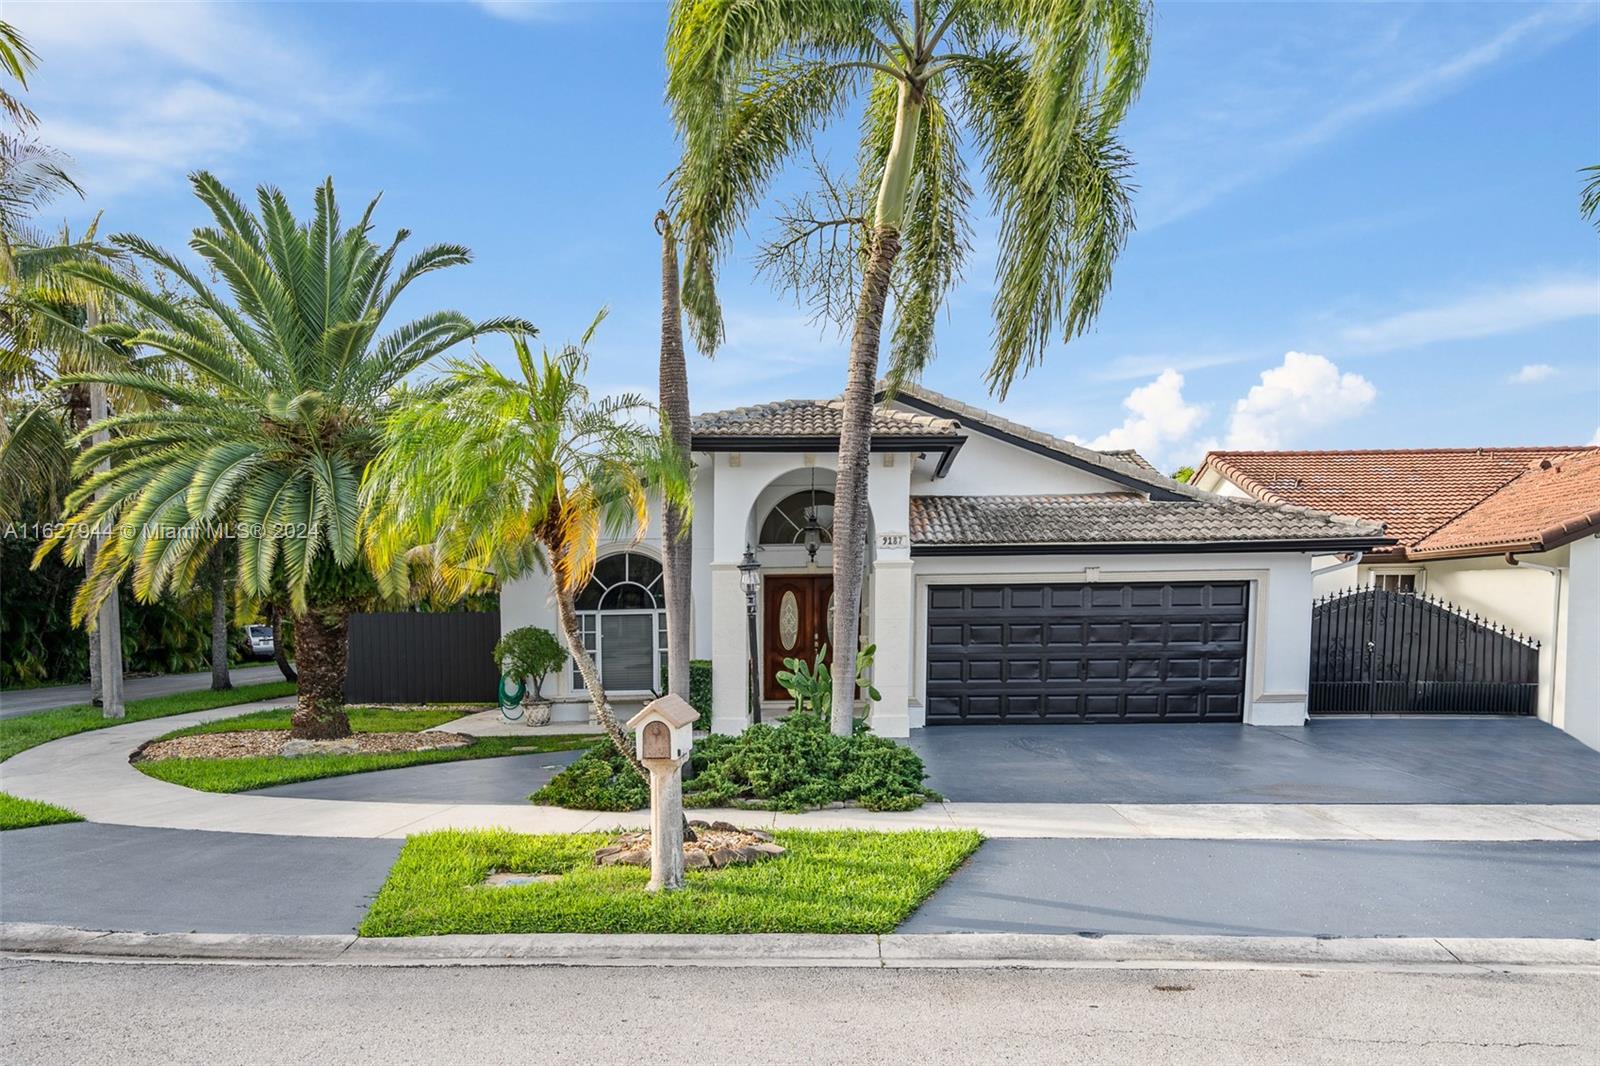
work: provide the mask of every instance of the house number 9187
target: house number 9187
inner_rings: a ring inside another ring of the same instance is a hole
[[[887,532],[879,534],[879,546],[882,548],[900,548],[906,546],[907,534],[898,532],[892,533]]]

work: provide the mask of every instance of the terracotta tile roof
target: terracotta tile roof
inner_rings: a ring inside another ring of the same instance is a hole
[[[836,438],[841,431],[843,402],[839,400],[785,400],[698,415],[693,418],[692,430],[695,437],[765,437]],[[955,439],[961,436],[956,421],[926,415],[914,414],[880,406],[874,412],[872,434],[876,437],[937,437]]]
[[[1591,448],[1552,460],[1536,461],[1508,484],[1416,543],[1406,554],[1417,557],[1552,549],[1595,530],[1600,523],[1600,448]]]
[[[1540,447],[1330,451],[1209,452],[1195,478],[1214,470],[1260,500],[1285,503],[1383,523],[1402,549],[1410,547],[1523,474],[1532,463],[1585,450],[1576,446]]]
[[[1373,542],[1383,537],[1376,524],[1337,518],[1294,507],[1215,497],[1191,500],[1159,501],[1131,491],[1098,494],[998,496],[912,496],[910,502],[910,536],[913,545],[965,545],[1190,544],[1262,542]]]

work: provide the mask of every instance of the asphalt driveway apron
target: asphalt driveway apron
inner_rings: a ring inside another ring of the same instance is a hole
[[[1501,719],[1384,719],[1316,720],[1304,728],[1270,728],[1224,724],[1024,726],[1008,725],[931,727],[917,731],[909,743],[928,765],[930,786],[954,802],[1063,803],[1600,804],[1600,753],[1536,718]]]

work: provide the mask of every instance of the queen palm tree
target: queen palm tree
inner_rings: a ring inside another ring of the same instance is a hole
[[[965,140],[977,151],[1000,225],[990,388],[1002,399],[1017,376],[1037,364],[1057,337],[1073,338],[1093,321],[1109,285],[1111,268],[1132,224],[1126,180],[1128,160],[1114,133],[1142,82],[1149,53],[1146,0],[844,0],[774,4],[757,0],[674,0],[667,39],[668,96],[685,148],[673,185],[685,231],[683,300],[698,341],[712,349],[722,336],[715,267],[783,164],[856,96],[865,95],[856,181],[825,180],[820,200],[805,200],[783,216],[783,232],[766,260],[786,283],[814,291],[824,312],[844,308],[852,323],[834,508],[835,659],[854,661],[866,553],[868,460],[881,335],[890,291],[896,292],[890,384],[918,373],[931,355],[935,318],[964,261],[970,194],[965,169]],[[834,731],[849,732],[854,671],[837,670],[834,682]]]
[[[593,324],[579,343],[535,358],[524,338],[515,340],[516,368],[509,374],[481,359],[452,361],[443,380],[406,393],[387,421],[384,449],[370,469],[364,488],[371,561],[389,588],[403,588],[415,563],[425,564],[434,575],[434,587],[458,596],[541,565],[550,575],[559,623],[589,695],[595,715],[620,752],[644,775],[631,744],[614,717],[599,673],[584,646],[575,601],[592,574],[602,534],[643,536],[649,525],[651,493],[660,493],[669,505],[687,509],[688,480],[675,451],[660,433],[630,416],[655,414],[642,396],[628,394],[592,401],[583,380]]]
[[[184,366],[192,380],[170,380],[142,370],[86,370],[65,378],[132,390],[159,401],[151,411],[118,413],[102,424],[112,435],[81,454],[74,469],[85,479],[66,501],[69,528],[92,529],[107,521],[118,527],[74,602],[76,618],[86,617],[128,571],[141,600],[193,583],[221,537],[235,539],[238,596],[258,601],[284,591],[294,612],[300,685],[292,732],[305,739],[347,736],[351,730],[342,706],[347,615],[371,602],[377,590],[360,552],[360,474],[378,450],[381,414],[391,392],[412,372],[456,345],[491,332],[533,332],[525,320],[505,318],[476,322],[455,311],[437,311],[382,333],[384,319],[412,282],[431,272],[471,261],[467,248],[443,243],[425,248],[397,267],[404,229],[385,247],[371,240],[374,198],[353,226],[343,226],[331,178],[316,190],[313,217],[300,223],[277,188],[260,187],[256,211],[204,171],[190,181],[215,224],[195,229],[189,246],[222,280],[226,292],[215,289],[184,260],[135,235],[116,236],[111,243],[181,286],[181,299],[94,261],[79,261],[61,269],[127,301],[140,324],[103,325],[94,334],[131,350],[158,352]],[[40,550],[64,543],[69,557],[82,558],[83,540],[63,534]]]

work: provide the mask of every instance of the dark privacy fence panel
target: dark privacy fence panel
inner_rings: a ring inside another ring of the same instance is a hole
[[[349,617],[345,699],[351,703],[491,702],[497,700],[499,675],[492,651],[499,637],[499,612],[405,613],[354,614]]]
[[[1313,609],[1310,709],[1313,714],[1451,714],[1530,715],[1537,711],[1539,643],[1431,597],[1374,588],[1345,590],[1315,601]]]

